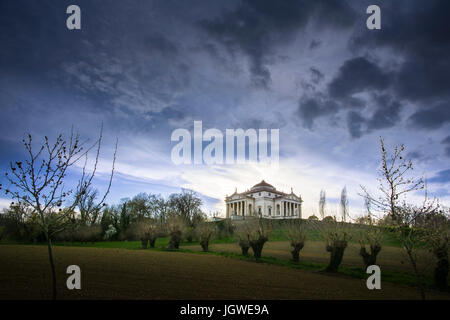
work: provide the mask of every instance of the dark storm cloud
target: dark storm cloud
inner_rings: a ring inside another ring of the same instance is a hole
[[[338,75],[331,82],[328,87],[331,97],[336,98],[344,98],[356,93],[363,92],[369,90],[382,90],[388,87],[390,80],[389,74],[384,72],[381,68],[364,57],[358,57],[353,59],[348,60],[340,67]]]
[[[321,45],[321,41],[319,40],[314,39],[310,42],[309,49],[312,50],[317,48]]]
[[[150,51],[154,51],[152,50],[158,51],[164,54],[172,55],[177,53],[178,51],[177,45],[172,41],[168,39],[164,36],[163,35],[158,33],[156,33],[149,35],[146,39],[146,45]]]
[[[317,84],[321,82],[324,78],[324,74],[316,68],[312,67],[310,68],[311,76],[311,81],[315,84]]]
[[[402,122],[401,113],[404,105],[408,104],[415,108],[413,114],[406,120],[410,127],[431,130],[439,129],[450,122],[450,57],[450,21],[447,14],[450,10],[450,1],[398,1],[381,3],[382,15],[382,29],[375,32],[363,28],[354,28],[354,34],[349,43],[349,47],[356,56],[348,59],[341,65],[336,75],[331,80],[319,99],[310,96],[316,103],[312,109],[309,104],[304,104],[305,98],[300,98],[299,116],[309,116],[303,123],[311,129],[311,118],[333,114],[333,108],[329,110],[321,102],[332,99],[339,107],[339,111],[346,117],[348,130],[351,136],[356,138],[375,130],[390,128]],[[401,59],[389,59],[385,52],[378,52],[377,49],[389,49],[390,54]],[[355,94],[365,94],[362,100],[355,100]],[[311,109],[317,112],[304,112]],[[379,61],[383,61],[383,67]]]
[[[338,105],[333,101],[326,98],[322,96],[316,96],[312,98],[305,98],[302,100],[300,100],[299,107],[296,114],[300,117],[303,124],[306,128],[312,129],[314,124],[315,119],[326,116],[330,115],[338,110]]]
[[[366,30],[360,32],[352,39],[352,46],[357,52],[366,51],[372,51],[379,48],[389,48],[396,54],[402,57],[402,61],[399,65],[392,84],[392,89],[398,99],[403,99],[415,103],[419,109],[410,119],[416,128],[435,129],[450,121],[450,116],[445,105],[450,105],[450,61],[449,57],[450,47],[450,19],[447,18],[450,11],[450,1],[431,0],[431,1],[405,1],[387,2],[382,4],[383,19],[382,28],[379,32],[371,33]]]
[[[450,157],[450,135],[448,136],[444,139],[440,142],[445,145],[445,152],[448,157]]]
[[[370,116],[366,117],[363,116],[362,112],[353,110],[347,113],[347,124],[350,135],[354,138],[359,138],[364,134],[369,133],[375,130],[393,127],[400,121],[401,104],[393,99],[389,96],[385,94],[373,97],[374,106],[371,108],[375,111]]]
[[[346,121],[349,132],[352,137],[357,138],[373,130],[387,128],[394,126],[400,119],[401,104],[384,91],[388,89],[392,79],[391,73],[382,70],[378,65],[364,57],[357,57],[345,61],[339,69],[337,74],[327,86],[327,91],[325,94],[321,93],[307,99],[301,99],[299,105],[298,114],[302,119],[305,126],[311,129],[315,118],[332,115],[339,111],[351,110],[346,115]],[[370,96],[370,111],[363,111],[368,104],[364,99],[353,96],[359,93],[363,93]],[[310,69],[317,81],[312,82],[317,83],[319,79],[323,79],[323,75],[313,68]]]
[[[359,112],[353,111],[351,111],[347,113],[347,123],[349,132],[352,137],[357,138],[361,137],[363,133],[363,125],[366,121],[367,120],[363,118]]]
[[[397,124],[400,120],[400,113],[402,105],[397,101],[390,96],[386,94],[374,96],[374,102],[376,103],[375,110],[367,124],[369,130],[388,128],[392,127]]]
[[[337,29],[350,27],[354,23],[355,15],[351,8],[344,1],[301,1],[297,0],[277,1],[266,0],[260,1],[243,0],[234,10],[228,11],[215,18],[201,20],[199,24],[210,36],[222,44],[233,54],[238,50],[248,56],[250,63],[250,70],[254,84],[261,87],[268,87],[271,81],[271,76],[269,68],[271,57],[279,44],[283,44],[293,39],[296,33],[316,17],[321,17],[316,21],[318,28],[326,28],[331,27]]]
[[[440,127],[445,124],[450,122],[450,100],[445,102],[439,103],[430,108],[422,108],[409,117],[409,121],[414,127],[424,129],[435,129]]]

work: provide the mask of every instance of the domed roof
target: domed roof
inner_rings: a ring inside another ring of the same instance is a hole
[[[263,180],[261,182],[255,185],[251,188],[251,190],[260,189],[266,189],[275,190],[275,188],[274,187]]]

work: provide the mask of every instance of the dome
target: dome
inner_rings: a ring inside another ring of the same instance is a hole
[[[275,190],[275,188],[274,187],[263,180],[261,182],[255,185],[251,188],[251,190],[255,190],[257,189],[259,190],[264,189]]]

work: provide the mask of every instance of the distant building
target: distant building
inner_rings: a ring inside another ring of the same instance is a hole
[[[301,205],[303,202],[300,195],[295,195],[291,189],[291,193],[289,194],[276,190],[273,186],[267,183],[264,180],[253,186],[251,189],[241,193],[237,193],[237,189],[232,195],[226,197],[226,217],[234,219],[244,218],[246,216],[250,216],[279,219],[301,218],[302,214]]]

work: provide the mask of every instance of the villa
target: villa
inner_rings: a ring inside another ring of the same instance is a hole
[[[253,186],[251,189],[241,193],[237,193],[237,188],[232,195],[226,197],[226,218],[241,219],[247,216],[251,216],[275,219],[284,219],[301,218],[302,214],[301,205],[303,201],[300,195],[294,194],[292,188],[290,194],[279,191],[274,187],[263,180],[259,183]]]

